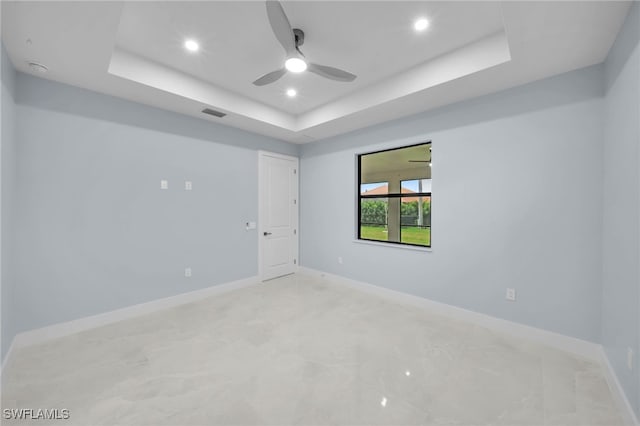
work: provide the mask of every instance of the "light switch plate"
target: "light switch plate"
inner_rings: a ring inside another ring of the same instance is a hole
[[[160,184],[160,188],[164,190],[168,189],[168,181],[166,180],[161,180]]]
[[[193,187],[192,182],[190,181],[185,181],[185,190],[187,191],[191,191]]]

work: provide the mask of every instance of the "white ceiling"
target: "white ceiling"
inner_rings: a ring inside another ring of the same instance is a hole
[[[137,2],[125,4],[117,35],[117,45],[128,52],[178,70],[212,84],[294,115],[299,115],[328,102],[352,93],[435,57],[502,30],[502,18],[499,4],[491,2],[462,3],[372,2],[363,7],[362,2],[289,2],[283,6],[291,22],[305,31],[305,44],[301,49],[311,61],[345,69],[359,76],[353,83],[340,83],[309,73],[295,74],[289,73],[275,83],[259,88],[251,83],[261,75],[281,67],[285,59],[285,52],[271,32],[263,2],[207,2],[180,4],[169,2],[157,3]],[[410,24],[415,16],[432,16],[433,25],[429,35],[416,33]],[[183,43],[188,36],[198,39],[202,45],[201,53],[194,55],[184,50]],[[289,87],[296,88],[300,94],[294,100],[283,95]]]
[[[359,75],[353,83],[334,82],[312,74],[287,75],[272,85],[257,87],[250,83],[260,76],[282,66],[284,52],[271,31],[263,2],[244,1],[226,2],[2,2],[2,39],[17,70],[30,72],[26,61],[39,61],[51,69],[43,77],[298,143],[309,142],[575,69],[603,62],[629,9],[630,2],[536,2],[308,1],[282,2],[292,26],[305,30],[304,54],[313,62],[338,67]],[[432,24],[421,34],[412,30],[413,19],[426,15]],[[198,39],[202,50],[196,54],[186,52],[181,46],[187,37]],[[201,114],[202,107],[213,107],[229,114],[221,120]],[[289,86],[297,89],[299,96],[291,100],[283,94]]]

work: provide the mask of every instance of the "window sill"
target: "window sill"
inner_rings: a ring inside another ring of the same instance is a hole
[[[434,250],[430,247],[423,247],[408,245],[380,242],[366,240],[354,239],[353,242],[360,244],[371,245],[381,247],[401,249],[414,251],[425,252],[431,252]]]

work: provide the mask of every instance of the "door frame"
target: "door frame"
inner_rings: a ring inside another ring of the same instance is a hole
[[[266,213],[264,207],[266,199],[265,182],[261,179],[264,169],[264,157],[271,157],[293,161],[296,172],[294,196],[296,201],[296,205],[294,210],[295,214],[295,227],[296,231],[294,239],[294,251],[296,261],[294,271],[298,271],[299,263],[299,184],[300,180],[299,175],[299,158],[292,156],[262,150],[258,150],[258,155],[258,274],[260,282],[264,282],[263,259],[264,241],[263,236]]]

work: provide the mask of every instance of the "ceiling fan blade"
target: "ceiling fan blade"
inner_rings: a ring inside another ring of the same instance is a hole
[[[268,18],[272,29],[277,39],[286,51],[287,55],[291,55],[296,53],[295,37],[293,31],[286,15],[279,1],[266,1],[266,6]]]
[[[346,71],[332,67],[310,63],[308,66],[308,71],[309,71],[326,78],[338,81],[346,82],[350,82],[356,79],[357,76]]]
[[[266,74],[254,81],[253,84],[257,86],[263,86],[274,82],[281,78],[285,74],[287,70],[283,67],[282,69],[276,70]]]

